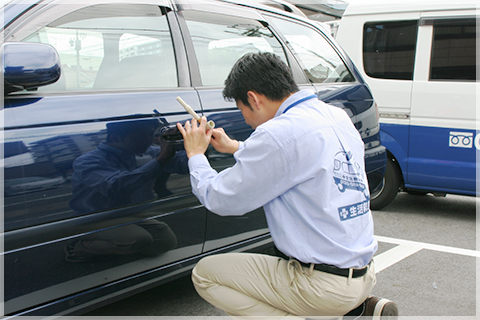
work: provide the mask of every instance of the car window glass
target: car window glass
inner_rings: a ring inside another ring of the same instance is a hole
[[[251,52],[266,51],[274,53],[278,55],[286,62],[287,62],[282,46],[269,29],[265,27],[257,21],[253,20],[208,13],[191,11],[185,11],[184,16],[191,36],[198,62],[201,75],[202,84],[208,86],[219,86],[223,85],[226,78],[235,62],[246,53]]]
[[[413,80],[413,74],[416,44],[417,37],[418,23],[417,19],[412,21],[374,22],[365,23],[364,27],[363,40],[363,62],[365,71],[370,77],[388,79]]]
[[[474,18],[470,19],[446,20],[437,20],[433,25],[434,30],[430,71],[430,80],[461,80],[476,81],[476,66],[477,62],[476,47],[476,22]]]
[[[148,88],[177,87],[176,66],[172,42],[166,17],[158,6],[138,5],[98,5],[79,10],[69,14],[49,24],[28,37],[23,41],[47,43],[55,47],[59,54],[62,68],[62,76],[57,83],[38,89],[43,91],[62,90],[86,90],[120,88]]]
[[[310,82],[317,83],[346,82],[354,81],[353,77],[338,54],[323,36],[316,31],[306,26],[302,25],[282,19],[273,18],[275,25],[286,38],[295,54],[297,58],[303,66],[304,71]]]

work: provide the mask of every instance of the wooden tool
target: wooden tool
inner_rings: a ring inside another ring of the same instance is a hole
[[[200,124],[201,118],[186,102],[184,102],[182,98],[178,97],[176,99],[185,109],[189,114],[193,116],[193,118],[197,120]],[[216,126],[215,125],[214,121],[210,120],[208,121],[207,122],[206,130],[212,129]]]

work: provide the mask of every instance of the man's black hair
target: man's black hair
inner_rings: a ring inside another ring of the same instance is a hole
[[[226,100],[235,101],[241,101],[245,106],[250,106],[247,99],[247,91],[254,91],[265,96],[271,100],[278,102],[292,93],[299,91],[298,87],[294,80],[290,69],[285,62],[283,62],[279,56],[269,52],[259,52],[257,53],[247,53],[236,62],[226,80],[223,95]]]

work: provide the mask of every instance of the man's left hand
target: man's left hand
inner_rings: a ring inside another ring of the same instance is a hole
[[[191,122],[187,120],[184,127],[179,123],[177,123],[177,127],[181,133],[184,139],[184,145],[188,158],[190,158],[198,154],[204,154],[209,146],[212,134],[212,130],[206,131],[206,126],[207,120],[205,116],[202,115],[200,125],[198,123],[194,118]]]

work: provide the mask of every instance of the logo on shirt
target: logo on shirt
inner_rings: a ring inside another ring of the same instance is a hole
[[[345,190],[350,189],[359,191],[365,194],[366,198],[368,195],[366,184],[363,181],[363,177],[361,173],[361,168],[359,164],[354,160],[351,152],[340,151],[335,155],[334,164],[334,172],[333,174],[335,183],[340,191],[343,193]]]
[[[367,184],[364,182],[361,167],[355,160],[351,152],[340,151],[336,153],[334,160],[334,165],[333,178],[340,192],[344,192],[349,189],[360,192],[364,195],[366,200],[355,204],[337,208],[342,221],[350,219],[364,214],[369,212],[369,192],[367,188]]]
[[[339,208],[338,210],[340,217],[341,221],[351,219],[355,217],[360,216],[370,211],[370,206],[369,208],[370,202],[371,201],[367,200],[362,202],[347,206]]]

